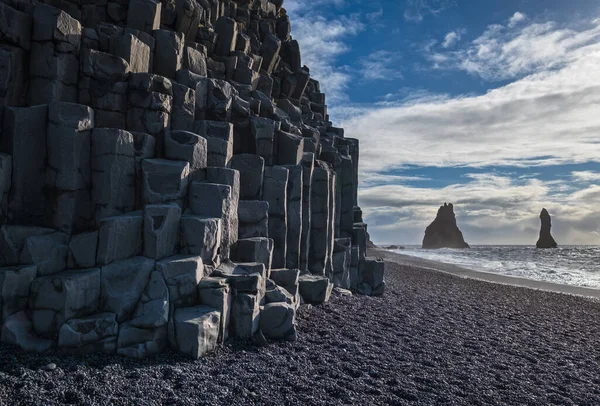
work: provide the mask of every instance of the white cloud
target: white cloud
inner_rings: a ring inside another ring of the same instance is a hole
[[[344,66],[336,66],[336,61],[339,56],[349,51],[348,47],[345,42],[346,39],[356,35],[366,28],[359,15],[341,15],[333,19],[329,19],[315,13],[317,9],[325,4],[343,5],[344,0],[328,0],[306,1],[297,0],[284,3],[290,17],[293,37],[298,40],[301,49],[302,63],[309,67],[312,77],[320,81],[322,90],[327,94],[328,102],[341,101],[345,99],[345,90],[351,79],[350,67]]]
[[[575,181],[580,182],[590,183],[591,182],[596,182],[600,181],[600,174],[599,172],[587,171],[575,171],[571,173],[571,176]]]
[[[428,15],[436,15],[449,8],[455,6],[455,0],[407,0],[404,15],[405,20],[412,22],[420,22]]]
[[[522,22],[527,18],[525,14],[520,12],[515,12],[513,16],[509,19],[508,25],[509,29],[514,27],[518,24]]]
[[[380,50],[371,53],[367,57],[360,60],[361,69],[360,74],[363,79],[370,80],[394,80],[402,77],[402,75],[398,67],[397,67],[399,55],[396,53],[385,50]]]
[[[465,30],[464,29],[461,29],[457,30],[451,31],[447,33],[442,44],[442,47],[446,49],[450,48],[457,44],[461,39],[465,32]]]
[[[533,22],[523,16],[512,17],[512,23],[489,27],[483,35],[455,51],[432,53],[439,67],[464,70],[490,80],[511,79],[510,83],[482,94],[453,97],[432,95],[425,91],[417,91],[413,98],[404,90],[383,96],[380,105],[340,107],[347,136],[361,139],[361,174],[370,176],[410,165],[420,167],[475,167],[510,166],[523,167],[600,162],[600,115],[597,110],[600,103],[600,20],[578,29],[564,27],[552,22],[545,23]],[[600,173],[589,171],[566,173],[564,180],[541,181],[532,176],[469,175],[464,182],[441,188],[407,186],[405,181],[363,183],[359,198],[373,237],[379,243],[420,243],[425,228],[433,219],[438,206],[446,202],[455,202],[460,225],[468,241],[474,244],[534,244],[539,230],[539,212],[545,206],[553,216],[555,236],[560,244],[600,243],[600,186],[587,184],[600,181]]]
[[[568,63],[556,70],[543,70],[481,95],[450,98],[444,96],[415,103],[394,105],[392,100],[386,100],[386,107],[373,106],[357,111],[342,122],[348,136],[366,140],[361,146],[361,170],[373,172],[406,165],[431,166],[467,166],[480,167],[494,165],[529,166],[600,161],[600,145],[597,141],[597,135],[600,131],[600,117],[597,107],[600,101],[600,43],[573,48],[568,54]],[[572,37],[578,37],[579,33],[572,32]]]
[[[381,8],[376,11],[369,13],[366,14],[366,20],[371,24],[377,24],[381,21],[380,20],[383,15],[383,9]]]
[[[372,235],[377,244],[419,244],[423,237],[424,230],[435,217],[438,207],[445,202],[454,204],[458,223],[467,241],[472,244],[535,244],[540,227],[539,214],[542,208],[547,208],[553,218],[553,234],[560,244],[600,244],[600,236],[597,232],[600,228],[600,185],[569,193],[555,194],[555,182],[545,182],[535,179],[522,180],[494,174],[468,175],[469,182],[440,188],[418,188],[400,185],[386,185],[362,188],[359,201],[362,207]]]
[[[443,69],[462,70],[489,81],[512,80],[541,70],[558,69],[579,58],[582,53],[586,53],[585,46],[597,43],[600,36],[600,24],[597,20],[588,25],[587,29],[577,30],[562,26],[555,22],[534,23],[524,24],[525,16],[520,13],[516,13],[505,25],[497,24],[490,25],[483,34],[466,47],[455,51],[447,51],[431,52],[426,55],[437,69]],[[450,44],[455,38],[450,34]],[[445,40],[441,48],[447,48]]]
[[[417,181],[430,181],[431,179],[426,177],[420,176],[410,176],[394,175],[374,173],[363,173],[359,180],[360,183],[359,187],[369,187],[382,185],[397,184],[400,182]]]

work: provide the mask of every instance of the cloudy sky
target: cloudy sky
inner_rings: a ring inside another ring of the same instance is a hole
[[[292,17],[292,34],[301,44],[304,62],[327,94],[331,119],[346,129],[346,136],[361,139],[360,202],[375,243],[420,244],[425,227],[433,220],[440,204],[454,202],[460,228],[469,244],[535,244],[539,228],[539,213],[544,206],[553,216],[553,232],[559,244],[600,244],[600,4],[595,0],[368,0],[286,0],[284,6]]]

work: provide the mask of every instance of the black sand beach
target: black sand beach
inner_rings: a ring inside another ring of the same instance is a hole
[[[47,405],[61,404],[170,405],[275,405],[284,404],[320,405],[357,404],[363,405],[434,404],[462,405],[517,404],[600,405],[600,303],[594,299],[492,283],[419,268],[419,260],[409,260],[391,253],[373,252],[388,257],[386,270],[387,292],[382,298],[336,296],[323,307],[302,307],[298,314],[299,340],[293,343],[276,343],[261,349],[245,343],[228,344],[213,355],[197,361],[191,361],[170,352],[143,363],[118,357],[89,356],[85,357],[25,354],[11,347],[0,346],[0,404]],[[58,366],[52,372],[41,368],[51,362]],[[400,265],[392,261],[406,262],[410,265]]]

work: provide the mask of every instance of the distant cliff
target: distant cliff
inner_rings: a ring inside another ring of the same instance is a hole
[[[540,215],[541,222],[541,226],[539,239],[536,245],[537,247],[542,249],[555,248],[558,246],[551,234],[551,218],[547,210],[543,208]]]
[[[425,232],[425,236],[423,242],[423,248],[429,249],[444,248],[470,248],[468,244],[464,241],[463,235],[457,225],[455,214],[453,210],[453,205],[445,203],[438,211],[436,219],[428,226]]]

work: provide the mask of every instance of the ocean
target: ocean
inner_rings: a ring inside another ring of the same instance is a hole
[[[594,288],[600,288],[600,246],[563,246],[553,250],[540,250],[530,246],[474,246],[470,249],[449,249],[425,250],[415,246],[406,246],[406,249],[398,250],[391,250],[397,253],[460,266],[472,270],[569,285]]]

